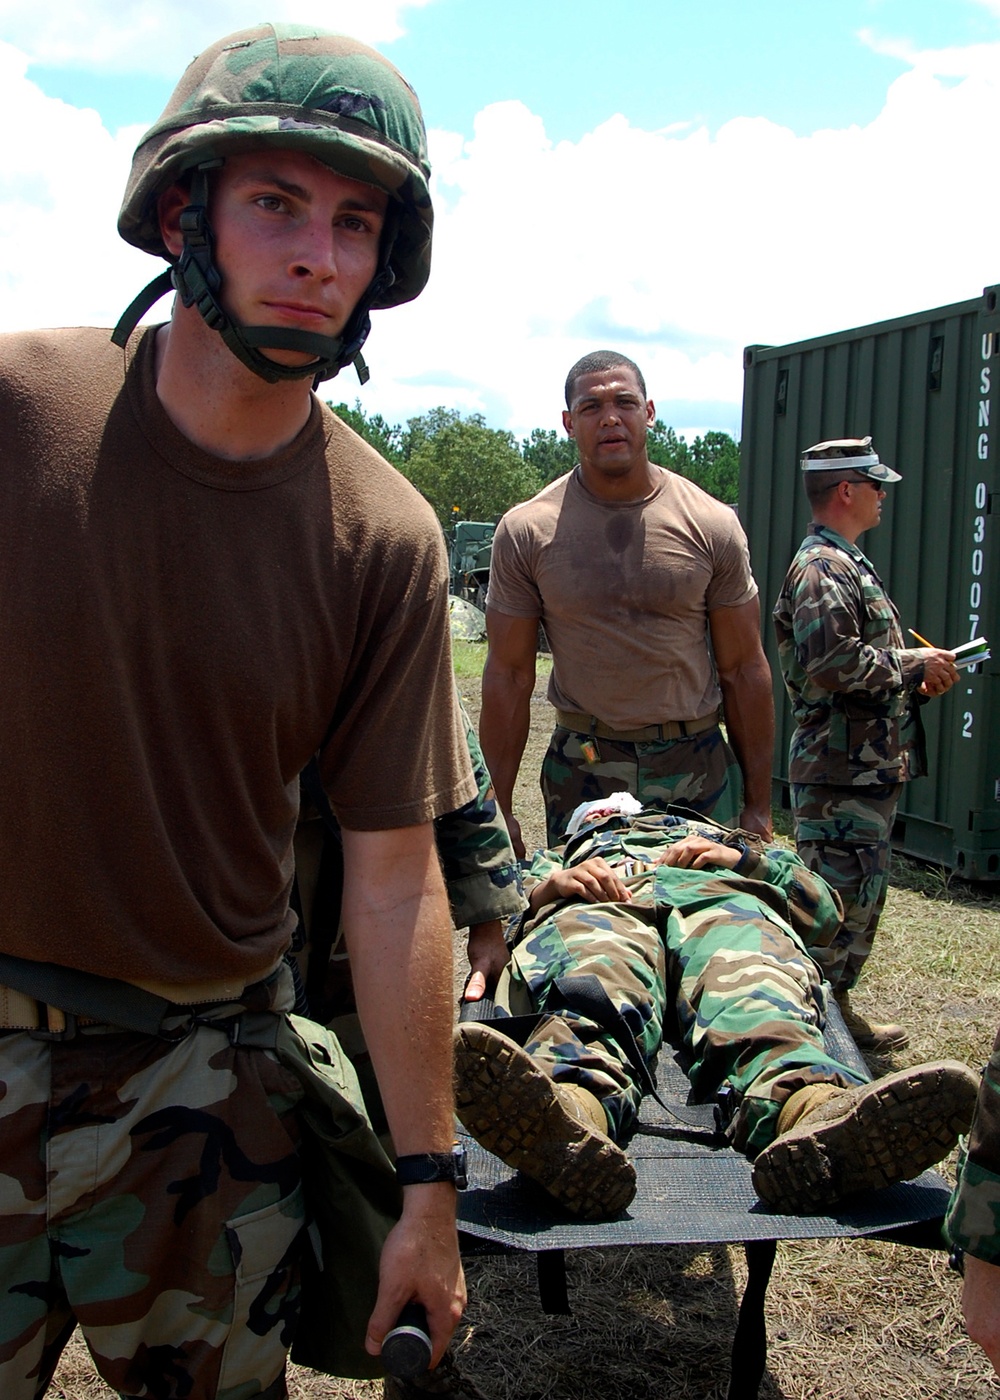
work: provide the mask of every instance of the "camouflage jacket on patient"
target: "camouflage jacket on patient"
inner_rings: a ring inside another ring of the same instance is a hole
[[[959,1163],[958,1185],[952,1197],[946,1219],[946,1230],[953,1244],[982,1259],[1000,1265],[1000,1032],[984,1074],[973,1124]]]
[[[527,891],[552,872],[600,855],[627,880],[635,901],[651,901],[661,908],[672,908],[682,914],[717,907],[721,913],[753,918],[762,903],[792,929],[806,947],[828,945],[839,931],[843,913],[839,897],[790,850],[775,846],[759,850],[748,846],[737,870],[715,868],[698,870],[656,864],[657,859],[672,844],[688,834],[700,834],[727,844],[742,844],[742,836],[708,822],[689,820],[676,814],[643,812],[633,819],[613,815],[596,827],[589,827],[557,849],[536,853],[525,881]],[[524,923],[519,937],[553,914],[560,906],[549,904]]]
[[[781,668],[796,723],[790,746],[789,778],[799,784],[868,786],[894,784],[926,772],[916,690],[923,678],[923,662],[918,650],[905,648],[898,613],[873,567],[862,551],[825,525],[812,524],[789,568],[773,613]]]

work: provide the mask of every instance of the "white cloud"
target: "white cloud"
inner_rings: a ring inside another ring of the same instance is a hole
[[[108,324],[154,272],[152,260],[118,240],[114,231],[118,208],[139,128],[125,129],[112,136],[93,110],[81,110],[47,96],[25,77],[26,57],[10,46],[0,43],[0,126],[7,134],[0,174],[0,329],[9,330],[41,325]]]
[[[408,320],[384,319],[372,340],[373,383],[361,399],[396,417],[427,402],[427,376],[459,367],[469,387],[460,398],[443,386],[437,400],[486,411],[506,408],[513,427],[557,426],[562,379],[573,358],[603,342],[627,351],[644,367],[651,392],[661,405],[677,404],[675,422],[712,423],[714,404],[740,401],[744,344],[789,342],[973,297],[1000,277],[1000,194],[990,172],[1000,86],[1000,64],[984,62],[979,49],[967,54],[966,75],[951,50],[947,82],[934,75],[942,59],[917,63],[891,85],[878,118],[867,125],[801,136],[762,118],[731,120],[713,136],[704,129],[648,133],[615,116],[576,142],[550,142],[538,118],[517,102],[489,106],[478,115],[473,139],[463,145],[450,133],[432,138],[440,214],[431,286]],[[423,371],[418,389],[399,386],[413,366]]]
[[[673,424],[735,425],[742,384],[742,347],[750,343],[784,343],[972,297],[1000,278],[1000,195],[992,171],[1000,65],[981,62],[978,49],[942,77],[943,59],[918,55],[889,89],[882,110],[870,124],[800,136],[763,118],[737,118],[713,135],[703,128],[647,132],[615,116],[575,141],[551,141],[540,118],[518,102],[497,103],[478,113],[471,141],[449,132],[432,132],[437,216],[434,270],[428,291],[412,306],[377,315],[368,355],[374,379],[359,395],[366,407],[396,421],[440,403],[484,412],[493,425],[558,427],[562,380],[573,359],[602,343],[619,347],[642,364],[654,398]],[[0,127],[31,132],[31,142],[7,141],[0,173],[0,281],[3,327],[111,322],[159,265],[119,243],[113,226],[136,132],[108,133],[96,115],[47,98],[26,78],[24,56],[0,45]],[[327,391],[352,402],[358,391],[349,371]]]
[[[857,32],[859,41],[874,52],[897,59],[915,69],[941,78],[995,77],[1000,63],[1000,43],[990,42],[961,46],[951,46],[938,49],[918,50],[910,40],[880,36],[870,29],[863,29]],[[996,13],[1000,17],[1000,0],[978,0]]]
[[[0,0],[0,30],[6,40],[27,54],[32,62],[54,66],[87,67],[103,72],[143,73],[177,77],[191,58],[222,35],[257,24],[261,17],[259,0],[141,0],[66,0],[58,5],[49,0],[27,4],[24,0]],[[376,44],[390,41],[402,35],[405,10],[420,8],[433,0],[368,0],[361,6],[354,0],[271,0],[267,8],[270,21],[314,24]]]

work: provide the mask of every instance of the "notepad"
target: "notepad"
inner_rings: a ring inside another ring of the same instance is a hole
[[[977,638],[952,649],[956,657],[955,664],[956,668],[960,670],[982,663],[991,659],[991,653],[988,641],[984,638]]]

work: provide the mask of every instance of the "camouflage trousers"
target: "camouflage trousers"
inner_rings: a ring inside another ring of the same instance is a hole
[[[545,804],[548,847],[556,847],[564,838],[568,820],[577,805],[621,791],[629,791],[645,805],[660,807],[677,804],[729,826],[738,825],[742,806],[742,774],[735,756],[718,725],[690,738],[631,742],[591,736],[556,725],[542,766],[540,783]],[[583,746],[593,746],[596,757],[590,762]]]
[[[847,991],[855,984],[870,953],[887,894],[892,830],[902,785],[895,784],[860,787],[791,784],[791,793],[797,852],[804,864],[828,883],[840,896],[846,911],[842,928],[830,946],[812,952],[833,989]]]
[[[44,1394],[63,1347],[78,1322],[99,1373],[120,1395],[165,1400],[276,1400],[286,1395],[285,1361],[298,1313],[298,1255],[304,1221],[295,1106],[302,1094],[298,1081],[267,1051],[232,1047],[224,1030],[198,1026],[176,1041],[94,1025],[63,1042],[47,1042],[20,1031],[0,1032],[0,1291],[0,1394],[7,1400],[36,1400]],[[241,1010],[232,1003],[212,1015]]]
[[[957,1171],[957,1184],[950,1201],[945,1221],[945,1233],[952,1243],[978,1258],[1000,1266],[1000,1033],[998,1033],[991,1057],[984,1071],[974,1120],[967,1140],[962,1144]]]
[[[606,1028],[566,1006],[556,980],[594,973],[629,1027],[645,1062],[652,1065],[664,1037],[681,1045],[689,1062],[688,1073],[696,1098],[709,1101],[723,1084],[731,1085],[741,1102],[729,1130],[734,1145],[752,1157],[774,1139],[780,1107],[794,1091],[812,1082],[834,1082],[849,1087],[862,1081],[825,1051],[822,1032],[825,1016],[824,990],[818,969],[795,935],[761,904],[759,916],[734,915],[721,900],[691,913],[652,905],[652,874],[625,881],[633,889],[632,903],[567,904],[533,927],[516,946],[497,990],[497,1005],[512,1015],[541,1014],[524,1047],[554,1080],[577,1083],[602,1100],[614,1138],[624,1140],[635,1125],[643,1089],[624,1049]]]

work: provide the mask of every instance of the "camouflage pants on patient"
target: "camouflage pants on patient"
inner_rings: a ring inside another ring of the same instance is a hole
[[[177,1042],[101,1026],[81,1028],[75,1039],[48,1043],[18,1030],[0,1033],[0,1389],[3,1400],[34,1400],[44,1394],[62,1348],[78,1322],[104,1381],[124,1396],[163,1400],[277,1400],[285,1395],[285,1358],[298,1313],[298,1255],[303,1219],[295,1106],[302,1094],[298,1082],[268,1051],[232,1047],[224,1031],[199,1026]]]
[[[540,782],[546,809],[547,845],[555,848],[564,838],[568,819],[579,804],[622,791],[629,791],[643,804],[657,809],[676,804],[728,826],[737,826],[742,808],[742,775],[735,756],[718,725],[692,737],[672,740],[624,741],[590,736],[556,725],[543,763]],[[594,760],[588,759],[584,746],[593,744]]]
[[[664,1037],[681,1040],[691,1061],[689,1076],[697,1098],[708,1099],[727,1081],[742,1099],[730,1131],[735,1146],[753,1156],[774,1139],[780,1107],[793,1092],[807,1083],[829,1081],[852,1087],[861,1080],[827,1054],[823,1042],[824,1002],[820,973],[795,935],[753,898],[735,889],[731,901],[709,900],[696,912],[653,906],[654,874],[629,879],[633,903],[565,904],[532,928],[516,946],[497,993],[497,1004],[514,1015],[544,1013],[524,1047],[554,1080],[579,1083],[601,1099],[615,1137],[624,1138],[635,1124],[643,1091],[625,1052],[606,1029],[562,1004],[556,978],[594,973],[630,1027],[647,1064],[653,1061]]]
[[[842,929],[830,946],[813,952],[832,988],[847,991],[854,985],[869,954],[886,899],[891,851],[891,834],[902,786],[897,784],[856,787],[839,787],[791,784],[797,853],[803,862],[841,895],[845,913]]]

